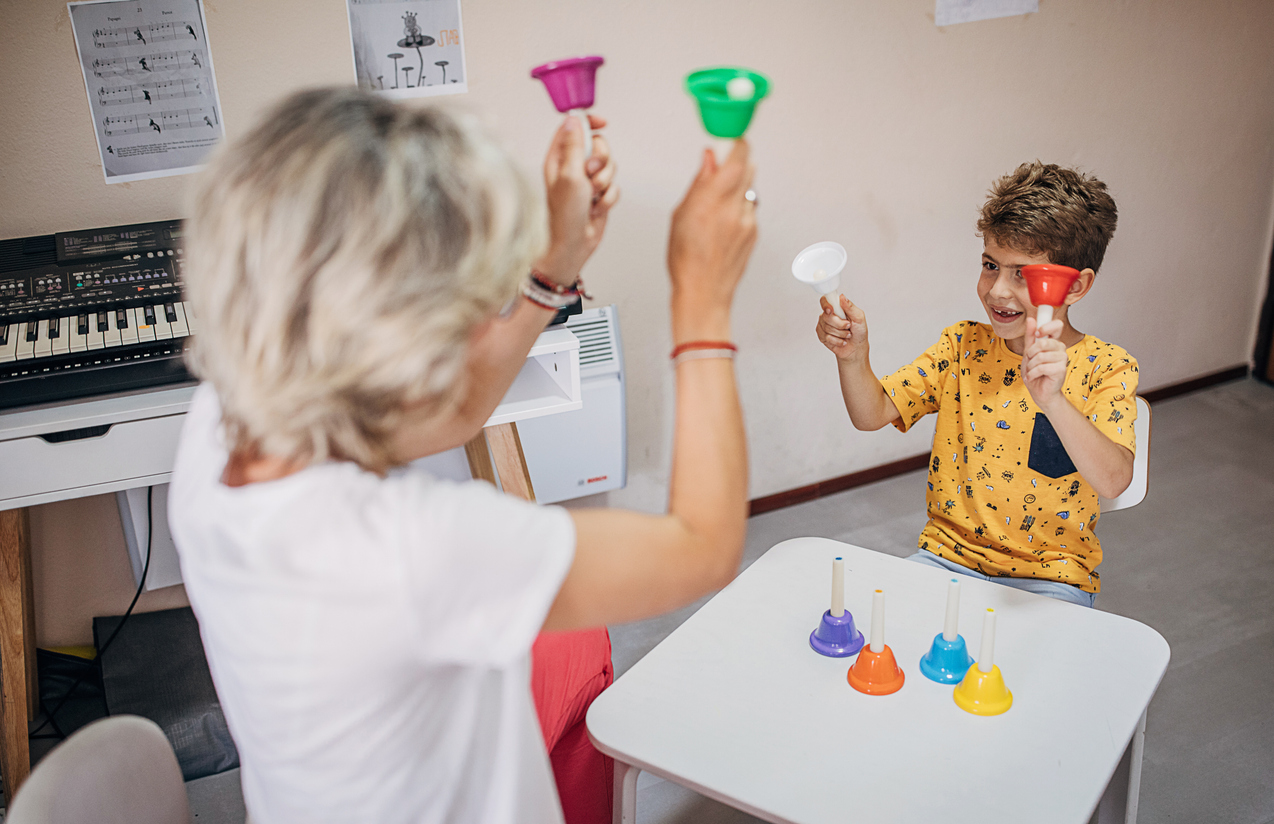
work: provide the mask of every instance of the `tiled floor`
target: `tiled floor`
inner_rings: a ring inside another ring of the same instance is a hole
[[[1106,557],[1097,608],[1137,619],[1157,629],[1172,647],[1172,662],[1149,711],[1139,824],[1269,824],[1274,821],[1274,388],[1246,379],[1154,405],[1149,494],[1141,506],[1103,518],[1100,530]],[[782,540],[803,535],[824,536],[898,555],[911,554],[924,521],[923,470],[755,518],[750,523],[745,565]],[[638,796],[638,824],[733,824],[758,820],[667,782],[642,775]],[[621,674],[694,611],[697,605],[671,616],[612,629],[616,670]]]

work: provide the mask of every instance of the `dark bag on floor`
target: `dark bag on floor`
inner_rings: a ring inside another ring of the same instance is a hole
[[[153,720],[163,729],[173,747],[186,781],[239,767],[239,759],[210,676],[196,620],[190,607],[132,615],[101,660],[103,688],[110,715],[133,714]],[[99,648],[114,630],[121,618],[113,616],[93,618],[94,639]]]

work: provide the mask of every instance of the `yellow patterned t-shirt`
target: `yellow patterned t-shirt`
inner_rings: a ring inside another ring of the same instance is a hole
[[[930,411],[938,414],[928,477],[927,510],[929,520],[921,534],[918,547],[987,575],[1058,580],[1092,593],[1100,591],[1101,546],[1093,531],[1100,514],[1097,493],[1079,474],[1048,419],[1033,401],[1020,375],[1021,356],[1012,353],[987,324],[965,321],[944,330],[939,341],[913,362],[880,380],[902,417],[894,425],[903,432]],[[1123,349],[1087,335],[1067,350],[1068,366],[1062,393],[1107,437],[1135,452],[1134,426],[1138,365]]]

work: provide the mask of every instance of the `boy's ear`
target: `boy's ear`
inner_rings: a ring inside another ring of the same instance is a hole
[[[1084,297],[1091,288],[1094,282],[1096,274],[1094,270],[1090,268],[1085,268],[1080,272],[1079,276],[1071,286],[1064,303],[1069,306],[1074,304]]]

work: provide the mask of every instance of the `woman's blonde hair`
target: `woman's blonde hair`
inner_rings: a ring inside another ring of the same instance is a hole
[[[219,148],[193,190],[187,224],[185,284],[199,328],[190,357],[195,372],[216,387],[231,447],[306,462],[347,459],[378,473],[393,465],[389,441],[407,409],[443,410],[462,394],[468,340],[473,329],[511,301],[545,240],[544,209],[507,155],[469,121],[438,109],[413,109],[349,87],[297,92],[267,112],[249,133]]]

